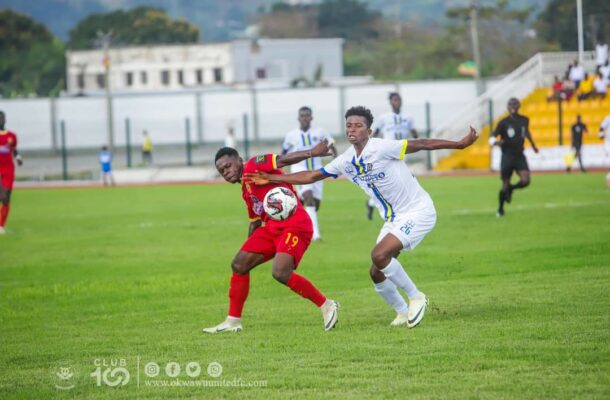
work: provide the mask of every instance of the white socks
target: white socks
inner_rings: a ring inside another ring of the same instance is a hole
[[[381,269],[381,272],[398,287],[402,289],[410,299],[417,297],[420,293],[413,282],[409,277],[402,266],[396,258],[392,258],[391,261],[385,268]]]
[[[400,294],[397,289],[396,285],[388,279],[387,279],[380,283],[374,283],[375,290],[388,304],[394,308],[396,312],[402,314],[406,313],[408,309],[408,305],[404,299]]]
[[[320,238],[320,234],[318,224],[317,214],[315,206],[309,206],[305,207],[305,209],[308,214],[309,215],[313,225],[313,235],[312,240],[319,240]]]
[[[375,207],[375,201],[372,197],[370,198],[369,199],[367,204],[369,205],[367,206],[374,207]]]

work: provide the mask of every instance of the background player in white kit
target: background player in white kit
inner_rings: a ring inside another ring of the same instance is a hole
[[[397,314],[391,325],[396,326],[405,324],[410,328],[417,326],[423,318],[428,299],[424,293],[420,292],[396,258],[401,251],[413,250],[433,228],[436,222],[436,211],[430,196],[419,184],[403,160],[406,154],[424,150],[449,149],[462,149],[472,145],[479,135],[473,128],[459,141],[435,139],[389,140],[370,138],[373,116],[367,108],[359,106],[350,108],[345,115],[346,119],[346,135],[352,146],[330,163],[319,170],[280,175],[269,175],[264,173],[252,174],[245,177],[259,184],[266,184],[272,182],[282,182],[296,184],[305,184],[340,175],[344,175],[368,194],[377,199],[377,206],[385,218],[385,222],[378,236],[376,244],[371,253],[372,264],[370,274],[376,290],[385,301],[394,308]],[[402,289],[409,299],[409,306],[397,289]]]
[[[300,127],[287,133],[282,148],[282,155],[293,152],[309,150],[323,140],[328,142],[333,158],[337,156],[337,151],[334,145],[332,136],[320,128],[310,126],[313,119],[311,108],[304,106],[298,110],[298,119]],[[304,206],[312,221],[314,230],[312,240],[320,240],[321,236],[317,216],[323,195],[323,182],[320,181],[305,185],[298,185],[296,188]],[[319,170],[322,166],[322,161],[320,157],[312,157],[291,166],[290,168],[292,173],[304,171]]]
[[[402,104],[402,99],[399,93],[392,91],[389,95],[389,100],[392,112],[381,115],[378,119],[373,128],[373,136],[388,139],[398,140],[405,139],[418,138],[418,134],[415,128],[414,119],[405,113],[401,112]],[[367,202],[367,218],[372,221],[375,205],[375,200],[372,196]]]
[[[610,115],[609,115],[604,118],[604,119],[600,125],[599,131],[599,135],[600,139],[601,139],[605,138],[604,149],[605,149],[606,157],[610,156]]]

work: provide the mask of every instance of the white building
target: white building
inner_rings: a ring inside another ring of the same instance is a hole
[[[254,41],[250,40],[240,40],[226,43],[152,46],[113,48],[109,49],[110,71],[110,84],[113,92],[118,93],[176,90],[214,85],[230,85],[249,82],[271,82],[287,84],[296,79],[312,80],[317,70],[321,69],[323,79],[335,79],[343,77],[343,66],[342,53],[343,39],[259,39]],[[67,51],[67,89],[69,95],[92,94],[103,91],[106,85],[103,50]]]

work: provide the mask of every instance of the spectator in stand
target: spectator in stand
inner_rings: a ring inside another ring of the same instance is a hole
[[[605,99],[608,87],[608,80],[604,79],[601,73],[598,73],[596,78],[593,83],[594,89],[591,98],[598,98]]]
[[[580,101],[585,100],[593,95],[594,77],[593,75],[588,75],[590,74],[585,73],[585,78],[581,83],[578,89],[578,100]]]
[[[585,76],[585,72],[584,68],[580,65],[579,64],[577,60],[575,60],[572,65],[572,66],[569,71],[569,80],[573,82],[574,84],[574,88],[577,89],[579,88],[580,82],[584,80]]]
[[[608,54],[608,45],[605,43],[600,39],[598,39],[595,50],[596,56],[596,63],[597,67],[600,67],[604,65],[607,65],[609,59]]]
[[[559,100],[564,98],[565,96],[563,92],[563,83],[559,78],[558,76],[555,76],[553,85],[551,86],[551,90],[550,94],[547,98],[547,102],[555,101],[559,101]]]
[[[562,98],[567,101],[569,101],[576,91],[575,88],[574,82],[572,81],[568,78],[564,79],[564,80],[562,84],[563,88],[563,94]]]
[[[610,81],[610,61],[606,61],[603,65],[597,67],[597,72],[602,74],[602,76],[607,82]]]

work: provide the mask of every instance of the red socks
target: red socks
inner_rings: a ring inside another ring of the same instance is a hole
[[[228,316],[236,318],[241,318],[242,311],[245,303],[248,296],[249,290],[250,278],[249,274],[245,275],[241,275],[233,273],[231,277],[229,289],[229,298],[230,300]]]
[[[319,307],[323,305],[326,300],[326,297],[308,280],[304,277],[296,273],[292,273],[288,281],[287,286],[292,290],[303,297],[310,300]]]
[[[4,227],[8,216],[10,205],[11,204],[5,204],[7,205],[1,204],[0,205],[0,227]]]

